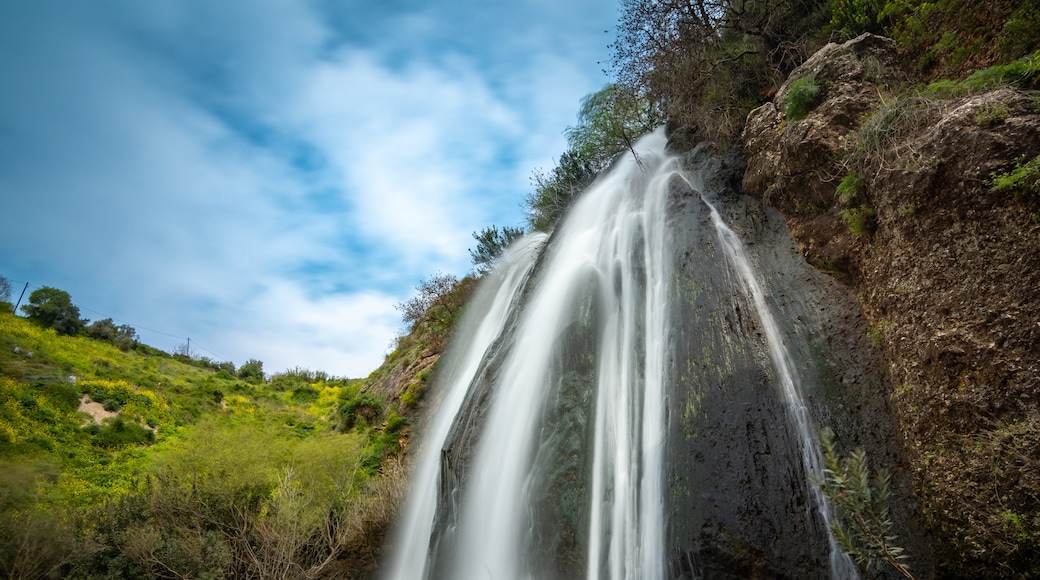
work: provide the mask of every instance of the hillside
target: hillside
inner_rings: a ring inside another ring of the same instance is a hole
[[[267,379],[223,365],[167,354],[144,346],[124,352],[109,343],[78,336],[62,336],[7,313],[0,315],[0,536],[0,571],[11,577],[123,578],[232,577],[279,574],[336,577],[354,574],[374,566],[374,546],[398,502],[397,432],[407,423],[400,415],[384,413],[381,400],[360,394],[364,381],[339,379],[299,368]]]

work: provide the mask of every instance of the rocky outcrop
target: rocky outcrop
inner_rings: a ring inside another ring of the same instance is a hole
[[[910,459],[914,487],[941,577],[1034,576],[1040,574],[1040,342],[1040,198],[1029,191],[993,191],[990,179],[1040,154],[1040,95],[1008,87],[945,100],[909,87],[892,40],[865,35],[847,43],[827,46],[796,70],[772,100],[750,114],[742,136],[748,165],[743,182],[746,192],[782,211],[806,261],[834,276],[858,298],[871,325],[870,336],[888,363],[889,387]],[[791,121],[784,112],[793,82],[812,74],[823,95],[805,119]]]

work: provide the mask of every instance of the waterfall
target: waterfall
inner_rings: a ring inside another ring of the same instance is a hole
[[[809,478],[821,476],[820,456],[798,366],[813,369],[815,363],[796,358],[786,345],[794,334],[775,318],[769,292],[740,238],[723,220],[701,172],[684,169],[678,159],[665,153],[666,138],[661,130],[645,137],[577,200],[552,237],[534,236],[513,249],[482,285],[436,374],[436,409],[425,430],[410,501],[400,524],[388,578],[395,580],[434,578],[510,580],[531,578],[648,579],[695,577],[734,565],[772,575],[855,578],[855,569],[825,532],[831,510]],[[734,398],[736,388],[755,401],[745,435],[712,431],[712,418],[741,412],[710,401]],[[731,461],[725,456],[725,437],[762,451]],[[722,490],[729,478],[742,478],[739,463],[764,473],[752,482]],[[777,507],[755,495],[755,488],[778,482]],[[778,542],[762,531],[777,528],[805,535]],[[746,505],[719,500],[721,492],[749,496]],[[692,282],[686,265],[691,259],[705,274]],[[734,561],[739,554],[753,554],[764,563]],[[692,481],[709,483],[703,489],[687,485]],[[718,298],[704,299],[706,287]],[[754,311],[756,323],[741,314]]]
[[[766,293],[754,271],[740,239],[724,222],[715,206],[707,198],[702,198],[709,209],[711,221],[717,232],[719,240],[730,265],[735,269],[754,305],[765,333],[769,356],[778,376],[782,395],[800,443],[802,463],[810,479],[807,484],[814,499],[814,505],[828,527],[832,517],[830,504],[812,480],[821,481],[823,477],[822,459],[816,436],[817,430],[813,425],[800,386],[800,380],[792,360],[766,298]],[[829,536],[831,576],[837,580],[859,577],[849,556],[843,553],[833,536]]]
[[[427,554],[437,502],[438,480],[440,474],[441,449],[482,360],[491,344],[502,333],[506,318],[546,236],[540,233],[528,235],[505,252],[498,266],[484,281],[472,298],[460,323],[452,349],[442,359],[439,382],[448,386],[427,429],[413,477],[415,486],[404,512],[398,542],[405,547],[394,561],[390,578],[425,578],[427,559],[421,556]]]

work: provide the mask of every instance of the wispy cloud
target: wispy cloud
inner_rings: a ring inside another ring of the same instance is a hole
[[[440,270],[461,274],[467,269],[471,232],[490,224],[519,224],[521,200],[532,168],[549,165],[563,147],[562,130],[574,117],[579,97],[604,83],[593,55],[609,41],[600,31],[613,17],[613,1],[561,8],[560,3],[518,2],[504,8],[434,2],[410,11],[337,2],[241,2],[42,4],[0,8],[0,73],[7,79],[0,95],[0,191],[7,207],[0,214],[0,275],[68,289],[78,304],[130,322],[193,340],[238,363],[260,357],[269,371],[302,366],[358,377],[377,366],[398,324],[393,305],[407,298],[418,280]],[[600,22],[582,32],[580,10],[599,6]],[[144,335],[147,342],[171,349],[175,339]]]

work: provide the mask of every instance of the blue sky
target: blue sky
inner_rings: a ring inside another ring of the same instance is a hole
[[[137,327],[143,342],[171,351],[189,337],[198,354],[241,364],[251,357],[262,360],[268,373],[299,366],[355,378],[377,368],[402,323],[394,305],[412,296],[416,283],[438,271],[463,276],[470,268],[471,233],[491,224],[519,226],[532,170],[549,167],[566,146],[562,131],[574,122],[581,98],[610,82],[604,73],[619,11],[618,0],[410,1],[151,0],[39,1],[0,0],[0,274],[13,282],[16,298],[24,282],[66,289],[87,319],[113,318]]]

